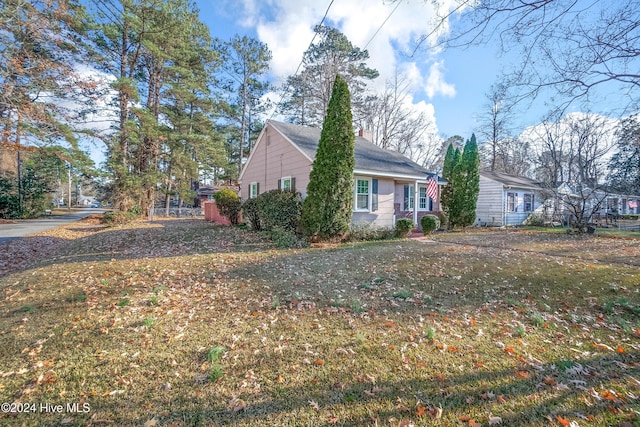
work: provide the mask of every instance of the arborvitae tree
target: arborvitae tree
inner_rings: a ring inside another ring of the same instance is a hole
[[[458,148],[454,148],[453,144],[449,144],[444,160],[442,176],[449,183],[443,187],[441,194],[441,202],[444,212],[448,218],[451,218],[453,207],[455,186],[453,185],[454,175],[453,175],[455,166],[459,163],[460,155],[460,151]],[[448,222],[449,228],[453,228],[452,222]]]
[[[448,148],[443,168],[443,176],[448,182],[440,195],[445,213],[448,217],[450,229],[460,226],[471,226],[475,220],[476,204],[479,191],[479,159],[478,148],[475,135],[472,135],[471,139],[467,141],[462,152],[451,144]]]
[[[352,119],[350,95],[347,83],[338,74],[335,79],[332,94],[324,121],[318,148],[310,176],[310,181],[307,188],[307,197],[304,201],[301,222],[305,234],[315,240],[336,238],[344,234],[348,229],[351,221],[353,198],[353,174],[355,163],[355,137],[352,127]]]
[[[464,185],[461,195],[460,204],[461,208],[459,225],[465,227],[473,224],[476,216],[476,207],[479,191],[479,158],[478,147],[475,135],[473,133],[471,139],[466,142],[460,161],[461,171],[461,184]]]

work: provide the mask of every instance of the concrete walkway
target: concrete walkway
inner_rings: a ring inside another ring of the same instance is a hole
[[[17,239],[28,235],[37,233],[62,226],[71,223],[79,221],[83,218],[95,213],[104,213],[105,209],[83,209],[81,210],[73,210],[67,214],[50,216],[37,219],[25,220],[13,220],[9,223],[0,223],[0,245],[11,240]]]

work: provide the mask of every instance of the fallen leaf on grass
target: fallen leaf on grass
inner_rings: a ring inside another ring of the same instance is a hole
[[[428,411],[431,418],[436,419],[440,419],[442,416],[443,412],[443,408],[440,406],[432,408],[431,407]]]
[[[632,384],[640,388],[640,381],[635,378],[631,376],[627,376],[627,378],[629,378]]]
[[[236,412],[246,409],[246,404],[243,400],[238,398],[238,396],[233,396],[231,400],[229,401],[228,406],[231,411]]]
[[[147,421],[143,424],[143,427],[156,427],[158,424],[158,422],[156,418],[155,417]]]
[[[598,349],[603,350],[613,351],[615,350],[611,347],[605,344],[599,343],[594,343],[593,346]]]
[[[502,423],[502,419],[503,418],[499,417],[490,416],[489,419],[488,424],[491,425],[495,425],[500,424]]]
[[[325,362],[324,361],[323,359],[316,359],[314,362],[314,364],[319,366],[323,366]]]
[[[316,402],[312,400],[309,400],[308,402],[313,409],[317,411],[319,411],[319,404]]]

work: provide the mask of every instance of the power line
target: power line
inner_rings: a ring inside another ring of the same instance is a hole
[[[402,1],[398,0],[395,7],[390,13],[380,26],[372,36],[366,44],[362,50],[366,50],[369,45],[377,35],[398,8],[400,6],[401,2]]]

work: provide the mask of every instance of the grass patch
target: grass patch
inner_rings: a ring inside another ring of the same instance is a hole
[[[125,307],[129,305],[131,301],[127,298],[122,298],[115,304],[119,307]]]
[[[30,413],[17,416],[0,415],[0,424],[36,426],[61,424],[158,425],[274,426],[295,425],[468,425],[470,418],[485,426],[501,418],[501,425],[540,427],[574,422],[582,427],[637,425],[638,380],[640,376],[640,292],[637,287],[640,245],[628,240],[522,231],[434,233],[429,243],[410,240],[276,249],[276,244],[256,233],[194,220],[169,220],[160,222],[128,224],[87,235],[68,231],[53,260],[39,261],[0,278],[0,399],[7,402],[22,401],[90,404],[91,412],[70,414]]]

